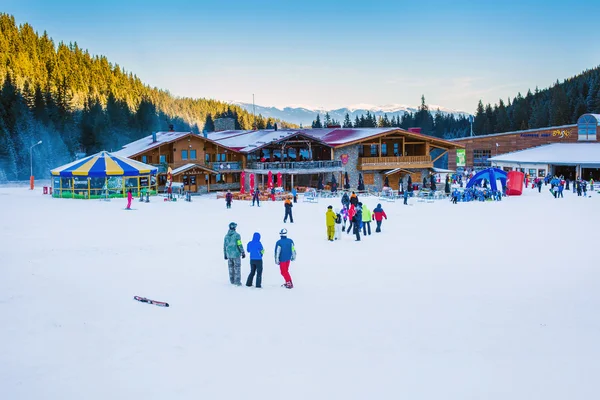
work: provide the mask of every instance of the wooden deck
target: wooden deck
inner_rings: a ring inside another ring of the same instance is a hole
[[[358,159],[358,169],[363,171],[402,168],[433,168],[433,164],[431,156],[400,156],[396,157],[392,156],[390,157],[363,157]]]

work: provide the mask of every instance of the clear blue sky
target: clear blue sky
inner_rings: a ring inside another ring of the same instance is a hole
[[[102,54],[140,77],[145,83],[168,90],[174,95],[251,102],[254,92],[257,104],[281,106],[294,104],[332,108],[364,103],[377,105],[394,104],[418,105],[423,93],[428,103],[474,113],[478,100],[493,103],[537,87],[544,88],[600,64],[600,34],[598,28],[600,5],[597,1],[417,1],[314,1],[310,0],[250,1],[142,1],[114,0],[92,1],[2,0],[1,11],[14,15],[19,24],[28,22],[41,34],[45,29],[55,41],[76,42],[94,54]]]

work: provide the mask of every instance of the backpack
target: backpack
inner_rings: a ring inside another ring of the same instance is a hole
[[[335,219],[336,224],[341,224],[341,220],[342,220],[341,216],[338,212],[336,215],[336,221]]]

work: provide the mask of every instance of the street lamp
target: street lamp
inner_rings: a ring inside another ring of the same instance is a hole
[[[42,143],[41,139],[40,141],[30,147],[30,190],[33,190],[34,188],[34,180],[33,171],[32,152],[33,148],[38,145],[42,144]]]

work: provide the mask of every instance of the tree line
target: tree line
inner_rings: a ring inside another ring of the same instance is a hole
[[[237,129],[265,128],[277,123],[282,127],[293,125],[259,115],[255,118],[241,107],[214,100],[173,97],[169,92],[143,84],[139,78],[103,56],[93,56],[74,43],[67,44],[60,42],[57,46],[45,31],[40,35],[28,24],[17,26],[13,16],[0,13],[0,82],[2,86],[0,93],[0,181],[27,179],[30,173],[30,147],[41,139],[43,144],[33,149],[35,174],[47,176],[48,170],[73,160],[76,154],[92,154],[101,150],[118,150],[125,144],[151,134],[172,127],[177,130],[201,133],[207,122],[222,117],[234,118]]]
[[[493,106],[489,103],[484,106],[480,99],[473,120],[473,134],[477,136],[498,133],[574,124],[581,115],[588,113],[600,114],[600,66],[565,80],[561,84],[558,80],[552,87],[541,90],[536,87],[533,93],[529,90],[524,98],[520,92],[512,99],[500,100]],[[437,110],[433,113],[429,110],[423,95],[418,111],[389,119],[386,115],[378,117],[368,112],[352,121],[347,113],[341,126],[345,128],[376,127],[397,127],[405,129],[418,126],[424,134],[447,139],[470,136],[470,123],[467,116],[443,113]],[[332,119],[326,113],[322,123],[319,114],[312,124],[313,128],[341,125]]]

